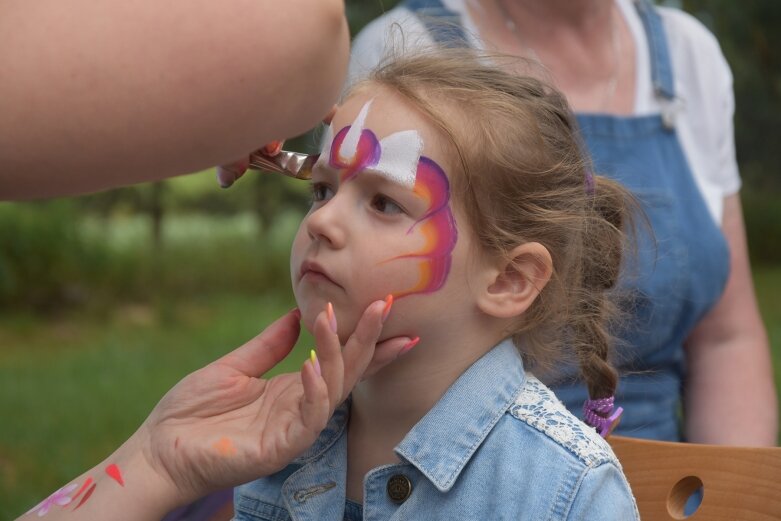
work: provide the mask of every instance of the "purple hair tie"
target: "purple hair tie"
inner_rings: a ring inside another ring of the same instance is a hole
[[[589,425],[597,429],[598,433],[604,438],[608,436],[618,424],[624,408],[619,407],[614,410],[614,395],[606,398],[592,400],[588,399],[584,404],[583,410],[584,414],[584,421]]]
[[[584,188],[587,195],[593,196],[595,192],[595,181],[593,173],[590,169],[585,169],[584,174]]]

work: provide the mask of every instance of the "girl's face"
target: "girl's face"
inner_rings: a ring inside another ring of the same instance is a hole
[[[336,312],[341,340],[345,341],[368,304],[392,294],[395,300],[391,316],[383,329],[383,338],[400,335],[424,337],[428,328],[451,321],[460,313],[473,312],[474,304],[468,297],[466,288],[473,262],[467,262],[472,238],[463,218],[454,209],[448,174],[451,163],[446,156],[439,136],[424,117],[387,89],[371,87],[358,91],[341,106],[334,117],[312,177],[313,206],[302,222],[294,241],[291,256],[291,274],[294,292],[306,326],[310,331],[315,318],[330,301]]]

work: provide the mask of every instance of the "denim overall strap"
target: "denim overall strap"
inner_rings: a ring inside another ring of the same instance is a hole
[[[447,47],[462,47],[469,46],[468,39],[463,27],[460,15],[446,7],[441,0],[406,0],[401,5],[415,14],[425,26],[429,34],[437,44]]]
[[[647,37],[650,55],[652,82],[657,97],[672,101],[675,97],[672,67],[665,31],[659,14],[649,0],[635,0],[635,5],[643,24]]]

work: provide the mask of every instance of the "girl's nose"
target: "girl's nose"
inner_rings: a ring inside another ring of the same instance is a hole
[[[338,203],[336,196],[315,210],[312,210],[306,218],[306,226],[307,232],[311,240],[318,240],[335,249],[341,248],[345,245],[346,237],[346,220],[347,216]]]

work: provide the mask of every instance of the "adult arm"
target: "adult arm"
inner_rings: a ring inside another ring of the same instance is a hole
[[[317,363],[307,359],[299,373],[282,374],[265,380],[262,375],[287,355],[298,337],[300,315],[296,312],[288,313],[250,342],[185,378],[169,391],[134,435],[106,460],[67,484],[25,515],[23,519],[36,519],[43,514],[52,521],[62,518],[75,521],[111,519],[117,521],[157,521],[174,508],[214,491],[237,485],[280,470],[315,441],[335,408],[348,394],[361,375],[375,370],[395,357],[410,339],[403,337],[388,339],[374,349],[381,331],[386,303],[378,300],[367,308],[355,331],[342,347],[324,310],[316,320],[313,332],[317,348]]]
[[[235,160],[264,143],[297,135],[315,125],[336,101],[346,71],[349,41],[343,0],[227,0],[219,2],[200,0],[101,2],[97,0],[75,0],[70,2],[10,0],[0,3],[0,61],[3,65],[0,89],[0,199],[20,199],[81,193],[188,173]]]
[[[713,309],[702,319],[687,341],[686,351],[689,370],[685,395],[686,438],[691,442],[752,446],[772,446],[776,444],[778,433],[778,407],[768,340],[759,312],[753,287],[740,200],[736,193],[725,198],[722,228],[729,245],[731,269],[724,293]]]

